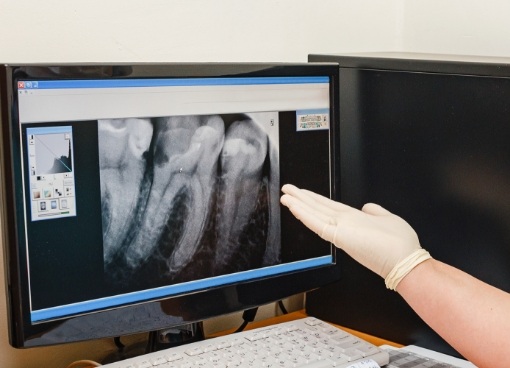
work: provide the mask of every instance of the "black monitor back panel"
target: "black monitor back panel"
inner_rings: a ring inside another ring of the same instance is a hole
[[[332,61],[340,63],[340,130],[341,200],[359,209],[366,202],[378,203],[407,220],[417,230],[422,246],[431,252],[433,257],[463,270],[497,287],[510,292],[510,60],[415,54],[310,55],[309,61]],[[382,279],[344,255],[340,261],[343,274],[340,281],[308,294],[306,307],[309,314],[406,345],[413,344],[458,356],[456,352],[424,323],[396,292],[386,290]]]

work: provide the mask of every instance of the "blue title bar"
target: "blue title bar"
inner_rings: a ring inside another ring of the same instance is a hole
[[[197,86],[240,85],[261,85],[296,84],[329,83],[329,77],[323,76],[316,76],[312,77],[254,77],[200,78],[179,78],[151,79],[147,78],[141,79],[114,79],[102,80],[98,79],[90,80],[79,80],[21,81],[18,82],[18,89],[50,89],[95,88],[118,88],[147,87]]]

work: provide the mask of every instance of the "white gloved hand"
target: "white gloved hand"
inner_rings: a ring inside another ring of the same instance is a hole
[[[281,198],[281,203],[288,208],[297,219],[325,240],[329,241],[339,248],[343,250],[359,263],[376,273],[385,279],[387,287],[394,290],[400,281],[418,264],[430,258],[430,254],[421,248],[417,234],[407,222],[378,205],[371,203],[364,205],[361,211],[306,190],[288,184],[283,186],[282,190],[284,194]]]

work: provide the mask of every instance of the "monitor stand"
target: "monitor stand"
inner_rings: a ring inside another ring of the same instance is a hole
[[[101,363],[106,364],[153,352],[202,340],[205,338],[203,326],[203,322],[197,322],[175,327],[170,329],[158,330],[149,332],[148,341],[137,343],[131,346],[125,346],[120,342],[120,338],[115,338],[115,344],[119,347],[117,351],[107,356]]]

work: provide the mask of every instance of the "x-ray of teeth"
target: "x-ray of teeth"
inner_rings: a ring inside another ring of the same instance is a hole
[[[256,114],[200,116],[179,116],[145,119],[98,120],[103,218],[104,257],[106,276],[115,284],[121,285],[135,279],[143,279],[142,284],[161,283],[185,280],[192,277],[205,277],[267,265],[277,264],[280,260],[279,237],[279,182],[277,113],[256,113]]]

